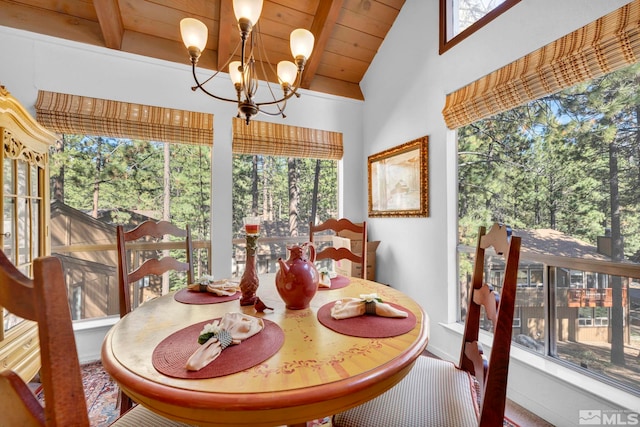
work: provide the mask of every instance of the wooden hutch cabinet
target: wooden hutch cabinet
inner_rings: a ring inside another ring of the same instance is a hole
[[[0,133],[4,147],[0,152],[0,160],[3,170],[0,176],[0,186],[3,192],[0,201],[0,210],[3,214],[3,220],[0,224],[0,246],[9,259],[27,276],[32,277],[32,263],[35,258],[50,253],[48,228],[49,218],[49,188],[48,175],[49,147],[58,139],[55,135],[37,123],[24,107],[2,86],[0,86]],[[0,317],[2,324],[0,331],[0,370],[11,369],[15,371],[26,381],[31,380],[40,368],[40,356],[36,323],[18,318],[0,307]]]

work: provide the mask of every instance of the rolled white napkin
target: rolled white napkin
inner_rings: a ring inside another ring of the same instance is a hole
[[[323,287],[330,288],[331,286],[331,279],[337,277],[337,273],[333,271],[330,271],[326,268],[319,268],[318,270],[320,278],[319,281],[319,287]]]
[[[360,316],[365,314],[374,314],[381,317],[402,318],[409,317],[407,312],[397,309],[389,304],[377,301],[376,302],[377,296],[372,297],[364,294],[361,298],[344,298],[336,301],[334,305],[331,309],[331,317],[337,320]],[[373,304],[373,309],[367,310],[367,304]]]
[[[320,272],[320,276],[319,285],[321,287],[331,288],[331,280],[328,272]]]
[[[197,371],[203,368],[216,359],[227,346],[240,344],[243,341],[260,332],[264,327],[264,323],[262,319],[236,312],[237,313],[227,313],[219,320],[205,326],[201,334],[210,333],[216,334],[210,338],[195,351],[190,357],[186,365],[186,369],[192,371]]]
[[[227,296],[234,295],[239,289],[239,284],[236,282],[224,279],[226,280],[213,281],[203,280],[197,283],[187,285],[187,288],[192,291],[201,292],[210,292],[218,296]]]

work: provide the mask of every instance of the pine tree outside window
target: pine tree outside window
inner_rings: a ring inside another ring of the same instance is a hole
[[[635,369],[640,348],[640,161],[640,90],[637,83],[640,79],[640,64],[636,64],[458,129],[459,237],[461,248],[459,255],[461,322],[466,314],[468,278],[472,268],[472,252],[478,227],[497,221],[511,225],[523,241],[517,297],[518,326],[514,326],[513,341],[538,354],[564,362],[600,379],[640,394],[640,373]],[[492,264],[490,277],[499,277],[500,264]],[[621,267],[629,270],[627,275],[615,274]],[[612,273],[601,270],[602,265],[611,265]],[[564,262],[585,266],[569,268]]]
[[[52,196],[50,229],[52,253],[61,259],[66,277],[74,320],[119,314],[116,249],[116,225],[123,224],[128,229],[147,219],[168,220],[183,228],[189,223],[194,241],[194,273],[200,275],[209,272],[211,168],[211,152],[213,141],[213,116],[209,114],[46,91],[40,91],[36,103],[37,121],[61,135],[49,158]],[[168,279],[139,282],[135,305],[184,284],[186,277],[177,277],[175,272]],[[175,257],[185,256],[176,252]]]
[[[241,276],[244,270],[244,236],[242,230],[243,218],[247,216],[259,216],[262,223],[258,252],[258,269],[260,273],[276,272],[278,257],[288,258],[286,244],[308,242],[310,221],[321,222],[332,217],[338,217],[338,161],[342,156],[342,134],[256,121],[247,126],[240,120],[234,120],[233,157],[233,177],[232,182],[234,246],[232,265],[234,275]]]
[[[636,395],[640,395],[637,357],[640,352],[638,325],[640,274],[638,231],[640,174],[638,155],[640,99],[637,83],[640,79],[640,37],[636,25],[640,18],[640,2],[634,1],[511,63],[447,95],[443,116],[448,127],[458,130],[458,187],[460,318],[465,316],[468,269],[472,262],[468,248],[479,226],[499,220],[512,226],[523,241],[516,308],[518,322],[514,322],[514,341],[539,356]],[[489,272],[500,269],[500,265],[487,266]]]

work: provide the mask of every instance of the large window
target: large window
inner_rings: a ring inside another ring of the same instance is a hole
[[[242,275],[245,265],[245,241],[241,232],[243,218],[247,216],[259,216],[263,225],[257,253],[258,272],[276,272],[277,258],[288,256],[286,246],[291,243],[300,243],[308,241],[309,231],[308,224],[312,221],[319,222],[338,215],[338,162],[343,156],[343,142],[341,133],[252,120],[248,126],[240,119],[233,119],[233,213],[234,247],[232,265],[233,275]]]
[[[465,279],[473,263],[468,248],[474,246],[478,227],[496,221],[507,223],[522,237],[523,253],[521,257],[517,299],[518,322],[514,324],[514,340],[538,353],[640,394],[640,371],[637,358],[640,353],[640,279],[640,128],[640,91],[637,84],[640,78],[640,65],[634,65],[458,129],[460,274],[461,318],[465,315],[468,284]],[[487,268],[490,277],[499,277],[501,266],[496,262]]]
[[[211,178],[211,147],[203,145],[171,144],[140,140],[81,135],[64,135],[60,144],[51,154],[51,227],[52,253],[62,260],[68,286],[73,318],[80,319],[119,314],[116,251],[107,247],[114,247],[116,239],[116,225],[123,224],[127,230],[145,220],[168,220],[183,228],[189,223],[194,240],[209,241]],[[136,293],[138,297],[134,304],[160,295],[163,288],[174,288],[185,284],[185,274],[172,273],[167,284],[162,283],[162,278],[139,281]],[[209,271],[207,253],[203,250],[195,250],[194,270],[197,275]],[[176,251],[173,256],[185,260],[185,251]]]
[[[255,155],[235,154],[233,162],[233,226],[234,232],[233,273],[240,276],[244,270],[245,253],[242,229],[244,216],[260,216],[262,223],[262,235],[257,255],[259,272],[277,272],[277,258],[287,258],[286,244],[297,241],[306,242],[309,237],[309,221],[321,222],[329,218],[338,216],[338,162],[334,160]]]
[[[127,230],[147,219],[168,220],[185,229],[186,223],[191,226],[195,249],[194,273],[198,275],[209,271],[211,152],[213,140],[213,115],[204,113],[40,90],[36,103],[37,121],[63,136],[50,155],[50,172],[52,197],[50,229],[52,252],[62,260],[74,319],[79,319],[119,314],[116,249],[116,225],[123,224]],[[140,303],[184,282],[171,276],[167,281],[139,281],[134,304]],[[171,253],[175,257],[185,257],[179,253]]]

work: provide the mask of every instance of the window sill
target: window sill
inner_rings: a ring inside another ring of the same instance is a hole
[[[109,328],[116,324],[119,319],[119,316],[115,315],[111,316],[89,319],[77,320],[73,321],[73,328],[74,332],[98,329],[107,327]]]
[[[119,315],[104,317],[92,319],[77,320],[73,322],[73,327],[78,355],[79,359],[81,363],[88,363],[100,360],[100,352],[104,338],[107,333],[119,319]]]

